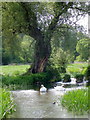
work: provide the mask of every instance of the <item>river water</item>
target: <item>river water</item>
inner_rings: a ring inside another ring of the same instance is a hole
[[[78,116],[71,114],[73,113],[67,112],[67,110],[61,106],[60,101],[61,98],[65,91],[58,91],[54,89],[49,89],[48,92],[44,93],[40,93],[39,91],[31,90],[22,90],[12,91],[12,94],[14,98],[14,102],[16,103],[16,111],[12,116],[12,118],[88,118],[88,115]]]

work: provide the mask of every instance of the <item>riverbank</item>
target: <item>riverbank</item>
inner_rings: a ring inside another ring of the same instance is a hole
[[[89,99],[88,94],[88,88],[85,89],[81,88],[83,89],[74,90],[66,92],[63,96],[61,102],[62,106],[66,108],[67,110],[72,112],[73,114],[80,115],[86,114],[90,113]],[[90,90],[90,87],[89,88]]]
[[[60,100],[64,93],[64,91],[60,92],[62,91],[57,91],[54,89],[49,89],[48,92],[44,93],[40,93],[39,91],[33,90],[24,90],[12,91],[13,96],[15,100],[16,106],[17,104],[16,108],[16,112],[12,115],[12,118],[88,118],[88,117],[87,113],[86,115],[78,115],[80,116],[75,115],[70,112],[67,111],[66,108],[65,108],[61,105]],[[54,103],[56,104],[53,104]]]
[[[9,114],[10,116],[15,110],[15,105],[13,101],[13,98],[11,96],[11,92],[10,91],[3,88],[4,89],[0,88],[0,102],[1,100],[0,105],[0,112],[1,110],[0,115],[1,120],[3,118],[7,118]]]

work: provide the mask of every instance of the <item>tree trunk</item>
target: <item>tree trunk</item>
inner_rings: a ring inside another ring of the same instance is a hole
[[[49,58],[51,53],[51,48],[50,41],[46,39],[43,37],[44,38],[39,37],[37,41],[36,39],[35,50],[34,62],[29,70],[29,72],[34,73],[44,72]]]

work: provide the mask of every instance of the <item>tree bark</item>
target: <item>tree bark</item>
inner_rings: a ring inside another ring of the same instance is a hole
[[[44,38],[40,38],[36,41],[35,48],[35,52],[34,61],[31,67],[31,69],[29,69],[29,72],[34,73],[44,72],[49,58],[51,53],[51,48],[50,41],[49,41]]]

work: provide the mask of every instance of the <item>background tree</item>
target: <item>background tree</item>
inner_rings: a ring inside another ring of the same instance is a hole
[[[68,59],[66,52],[65,52],[60,48],[58,48],[58,49],[54,51],[54,48],[50,57],[50,61],[51,65],[54,69],[57,69],[58,73],[65,73],[66,72],[66,68],[65,70],[66,66],[67,62],[68,64],[68,60],[67,57]]]
[[[52,50],[55,46],[56,49],[61,48],[65,53],[66,51],[68,62],[73,62],[75,59],[77,54],[76,53],[76,47],[78,39],[78,32],[76,28],[66,24],[62,25],[59,29],[58,27],[57,31],[55,31],[51,42],[52,48]]]
[[[78,55],[77,60],[82,61],[84,61],[89,60],[90,56],[90,38],[84,38],[80,40],[79,40],[77,44],[76,49],[79,54],[79,57]]]
[[[13,41],[12,40],[11,36],[13,36],[14,40],[17,35],[18,34],[23,33],[30,36],[36,41],[35,44],[35,49],[34,53],[35,53],[34,57],[34,61],[32,66],[31,69],[28,70],[33,73],[42,72],[45,70],[47,63],[51,53],[51,39],[55,30],[57,29],[57,27],[65,23],[66,22],[70,24],[72,23],[70,19],[71,17],[76,18],[74,17],[79,18],[76,16],[81,15],[82,15],[87,12],[88,8],[88,5],[84,3],[63,2],[47,3],[38,3],[34,2],[28,3],[24,2],[17,2],[13,3],[12,2],[8,3],[3,3],[3,7],[2,5],[3,11],[3,21],[3,37],[8,38],[9,41]],[[73,13],[73,17],[72,15]],[[75,24],[75,21],[74,22]]]

